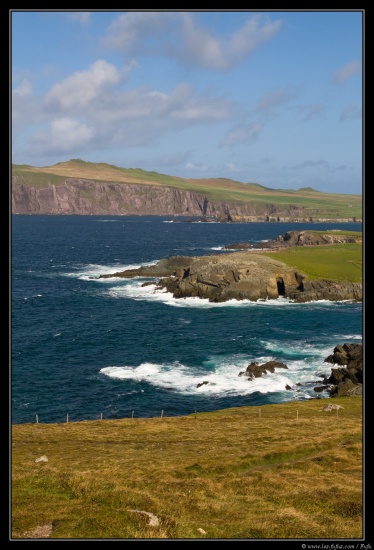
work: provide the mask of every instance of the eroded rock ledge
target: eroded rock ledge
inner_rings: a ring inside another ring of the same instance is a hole
[[[362,242],[362,236],[358,236],[346,234],[342,234],[339,232],[333,233],[332,231],[324,232],[298,231],[295,230],[286,232],[284,236],[279,235],[277,239],[252,244],[248,242],[237,243],[226,245],[223,249],[230,250],[248,250],[246,249],[278,250],[285,249],[292,246],[319,246],[335,244],[340,244]]]
[[[200,257],[176,256],[163,259],[152,265],[110,274],[100,275],[101,278],[119,277],[124,278],[142,277],[147,278],[158,278],[157,287],[172,293],[175,298],[197,297],[207,299],[212,302],[223,302],[231,299],[256,301],[285,297],[291,301],[300,303],[318,300],[341,301],[345,300],[354,301],[362,301],[362,283],[340,282],[324,279],[309,281],[306,274],[296,271],[282,262],[259,253],[258,254],[248,251],[241,251]]]

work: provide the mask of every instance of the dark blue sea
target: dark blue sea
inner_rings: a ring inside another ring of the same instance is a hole
[[[170,294],[156,290],[154,285],[142,286],[148,279],[98,279],[99,275],[155,262],[164,257],[179,255],[205,255],[222,252],[222,246],[243,241],[256,242],[276,238],[291,229],[339,229],[362,230],[362,224],[216,223],[192,223],[180,218],[89,216],[33,216],[13,215],[11,225],[11,356],[10,367],[11,423],[56,423],[72,421],[134,417],[177,416],[238,406],[252,406],[315,398],[328,398],[328,393],[315,393],[314,387],[321,384],[321,374],[331,374],[331,365],[323,362],[337,344],[362,342],[362,304],[323,301],[294,305],[284,298],[259,302],[237,301],[215,304],[199,299],[174,299]],[[252,360],[261,363],[275,359],[289,366],[251,381],[238,375]]]

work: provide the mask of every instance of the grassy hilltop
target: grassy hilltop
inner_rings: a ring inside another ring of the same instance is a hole
[[[255,183],[245,183],[223,178],[197,179],[187,179],[146,171],[139,168],[122,168],[104,163],[96,163],[88,162],[78,159],[73,159],[69,161],[46,167],[35,167],[28,165],[12,165],[12,174],[15,184],[20,181],[24,182],[28,185],[37,189],[60,184],[68,178],[89,180],[99,182],[137,184],[174,188],[184,191],[190,191],[205,197],[214,202],[223,202],[231,204],[251,203],[257,206],[258,212],[270,205],[274,205],[280,210],[291,210],[296,207],[304,209],[304,215],[315,218],[338,219],[362,219],[362,195],[330,194],[317,191],[309,187],[296,190],[281,189],[276,190],[265,187]]]
[[[161,410],[159,418],[85,421],[56,424],[27,424],[12,426],[12,538],[92,539],[325,539],[363,538],[362,437],[362,398],[358,396],[293,402],[286,404],[235,408],[208,413],[169,418]],[[324,412],[323,407],[333,403],[343,408]]]

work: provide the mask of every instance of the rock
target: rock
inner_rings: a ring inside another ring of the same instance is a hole
[[[153,513],[141,510],[131,509],[130,512],[139,514],[140,515],[144,517],[147,517],[149,521],[149,526],[156,527],[158,527],[160,523],[159,518],[154,514]]]
[[[99,278],[119,277],[124,278],[144,277],[149,278],[158,278],[157,287],[173,294],[174,298],[198,297],[214,302],[224,302],[230,300],[246,300],[255,301],[273,299],[284,297],[291,301],[300,303],[318,300],[340,301],[345,300],[362,301],[362,284],[346,281],[340,282],[324,279],[309,281],[306,274],[298,272],[284,263],[260,253],[255,253],[248,251],[241,251],[231,253],[198,257],[180,256],[165,258],[155,264],[109,274],[103,274]],[[344,240],[345,236],[318,235],[313,239],[310,233],[293,231],[286,233],[284,238],[252,246],[283,247],[298,244],[307,245],[338,239]]]
[[[42,455],[42,456],[36,459],[35,461],[36,463],[41,462],[48,462],[48,459],[46,455]]]
[[[313,246],[337,244],[361,242],[362,238],[357,236],[337,234],[306,231],[287,231],[284,236],[280,235],[274,240],[265,241],[253,244],[247,243],[238,243],[227,245],[223,249],[246,249],[250,248],[255,249],[273,249],[278,250],[287,248],[291,246]]]
[[[328,385],[324,385],[322,386],[318,386],[314,387],[314,391],[318,393],[324,391],[330,387]]]
[[[329,411],[343,409],[343,407],[339,405],[335,404],[327,404],[329,405],[325,405],[320,411],[326,411],[331,412]]]
[[[260,377],[264,374],[270,373],[274,373],[276,368],[280,368],[289,369],[286,365],[280,362],[276,361],[270,361],[259,366],[258,362],[253,362],[248,365],[246,371],[239,373],[239,375],[243,375],[247,376],[251,380]]]
[[[196,387],[197,388],[201,387],[201,386],[209,384],[209,383],[208,381],[204,381],[202,382],[197,384]]]
[[[330,377],[325,379],[330,386],[330,394],[333,398],[334,396],[357,395],[362,395],[363,375],[363,348],[362,344],[352,344],[346,343],[343,345],[337,345],[334,349],[333,353],[326,358],[324,362],[342,365],[337,368],[332,368]]]

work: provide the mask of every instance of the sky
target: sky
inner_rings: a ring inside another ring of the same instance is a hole
[[[91,162],[102,162],[125,168],[137,168],[185,178],[227,178],[244,183],[256,183],[272,189],[295,189],[310,187],[322,192],[363,194],[363,86],[365,14],[363,10],[249,11],[156,11],[10,10],[11,138],[10,156],[13,163],[43,167],[77,158]]]

